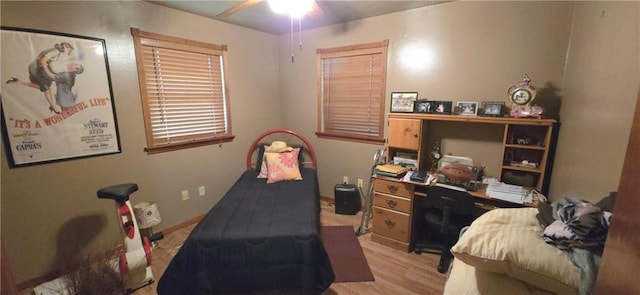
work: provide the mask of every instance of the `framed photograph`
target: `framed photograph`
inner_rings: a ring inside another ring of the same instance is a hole
[[[477,115],[478,107],[478,102],[457,101],[456,106],[459,107],[459,114],[462,115],[469,115],[473,116]]]
[[[410,113],[414,111],[414,103],[417,99],[418,95],[418,92],[391,92],[391,103],[390,112],[405,112]]]
[[[435,114],[451,114],[452,112],[452,105],[453,105],[452,101],[434,101],[434,105],[433,112]]]
[[[489,116],[496,117],[503,116],[504,112],[505,104],[505,102],[499,101],[490,101],[488,102],[483,102],[482,105],[482,110],[481,115],[484,116]]]
[[[121,152],[114,106],[105,41],[101,39],[53,32],[5,27],[1,27],[1,50],[2,70],[1,74],[2,92],[2,133],[10,166],[12,167],[116,153]]]
[[[414,113],[432,113],[434,108],[433,105],[433,101],[429,101],[425,99],[419,99],[414,102]]]

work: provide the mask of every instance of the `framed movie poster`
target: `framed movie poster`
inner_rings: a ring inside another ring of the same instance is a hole
[[[3,139],[11,167],[54,161],[116,153],[120,153],[120,146],[107,58],[105,40],[101,39],[59,33],[15,28],[1,27],[1,81],[2,125]]]

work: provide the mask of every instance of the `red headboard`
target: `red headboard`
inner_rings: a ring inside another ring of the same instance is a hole
[[[317,162],[315,152],[313,147],[307,139],[303,136],[295,131],[283,128],[279,128],[266,131],[258,136],[251,145],[247,154],[247,159],[246,161],[247,169],[252,169],[254,164],[252,160],[254,152],[258,149],[258,143],[271,142],[277,140],[283,141],[289,145],[293,139],[295,139],[305,146],[308,151],[311,161],[309,162],[305,162],[305,164],[310,164],[313,169],[317,169]]]

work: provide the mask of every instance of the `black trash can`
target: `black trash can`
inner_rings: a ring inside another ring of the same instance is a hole
[[[356,215],[361,208],[361,201],[358,189],[356,185],[352,184],[337,184],[334,189],[335,207],[335,214],[352,215]]]

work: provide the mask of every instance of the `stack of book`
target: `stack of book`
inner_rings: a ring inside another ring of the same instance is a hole
[[[385,164],[381,165],[377,165],[375,169],[375,173],[376,175],[392,177],[397,178],[399,178],[403,176],[407,173],[408,169],[408,168],[398,165],[388,164]]]
[[[488,184],[486,191],[487,196],[497,199],[514,203],[523,204],[527,191],[521,186],[507,184],[500,182],[493,182]]]

